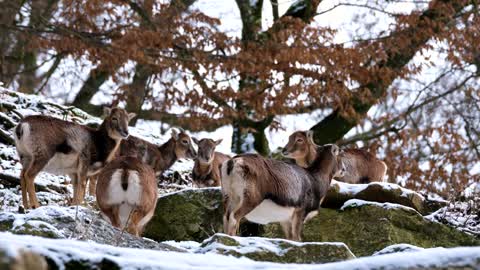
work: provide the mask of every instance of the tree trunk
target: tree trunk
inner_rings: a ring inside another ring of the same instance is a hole
[[[101,85],[107,80],[109,76],[109,72],[101,70],[102,69],[98,67],[92,70],[91,69],[88,79],[87,79],[77,95],[71,105],[72,105],[94,115],[100,116],[102,113],[102,109],[97,106],[91,105],[90,101],[97,92]]]
[[[242,42],[245,46],[250,42],[256,42],[256,41],[261,30],[261,24],[263,0],[260,0],[256,2],[248,0],[235,0],[240,11],[242,22]],[[232,151],[236,153],[243,153],[252,151],[254,148],[259,154],[266,155],[269,153],[268,142],[261,139],[260,135],[254,136],[249,129],[254,128],[250,125],[246,125],[244,119],[238,119],[233,122],[232,147]],[[255,88],[255,78],[253,78],[247,74],[240,74],[239,91],[248,88]],[[245,113],[240,113],[240,115],[248,115],[249,109],[244,107],[241,101],[236,101],[236,110]],[[264,134],[264,130],[257,130],[258,133]],[[257,138],[262,141],[256,142]]]
[[[232,144],[232,152],[241,153],[253,148],[260,154],[266,156],[270,153],[269,144],[265,134],[265,130],[271,123],[274,117],[269,117],[258,122],[248,121],[248,125],[240,125],[246,121],[236,120],[233,125]],[[263,2],[262,0],[255,2],[248,0],[235,0],[240,11],[242,22],[242,41],[245,45],[249,42],[262,42],[261,39],[267,38],[261,31],[262,10]],[[310,22],[314,17],[318,6],[322,0],[300,0],[293,3],[282,17],[288,16],[302,19],[306,23]],[[256,78],[244,74],[240,74],[239,92],[248,87],[254,87],[258,83]],[[275,21],[278,22],[278,1],[272,1],[272,5]],[[248,112],[248,108],[243,107],[241,102],[237,102],[236,107],[238,111],[242,110]],[[248,131],[249,135],[243,135],[241,131],[241,127]],[[248,140],[249,136],[253,136],[253,141]]]
[[[137,113],[135,114],[140,115],[142,105],[143,105],[146,96],[147,90],[148,85],[147,84],[149,78],[152,74],[149,68],[141,64],[137,64],[135,70],[135,74],[132,83],[129,85],[126,100],[127,103],[126,108],[127,111]],[[135,126],[137,118],[135,118],[130,121],[130,125]]]

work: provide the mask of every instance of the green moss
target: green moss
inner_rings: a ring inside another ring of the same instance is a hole
[[[393,244],[406,243],[425,248],[436,247],[446,247],[479,245],[480,241],[471,236],[444,225],[427,220],[415,211],[403,208],[386,209],[376,205],[364,205],[360,206],[347,208],[343,211],[328,209],[321,209],[318,216],[309,221],[306,225],[303,234],[304,241],[327,242],[344,242],[350,247],[353,253],[359,256],[366,256]],[[280,227],[274,224],[266,225],[264,236],[269,237],[283,237]]]
[[[235,246],[235,247],[240,245],[240,243],[233,238],[225,235],[223,235],[216,234],[210,238],[206,240],[202,243],[201,247],[205,247],[214,243],[219,243],[225,246]]]
[[[11,232],[15,234],[26,235],[30,235],[43,237],[48,238],[53,238],[55,239],[62,238],[62,236],[58,235],[58,233],[48,226],[44,224],[33,225],[31,224],[27,221],[27,222],[19,226],[14,228]]]
[[[206,248],[212,246],[216,253],[238,257],[246,257],[258,261],[265,261],[283,263],[322,263],[340,261],[355,258],[346,245],[333,244],[329,243],[305,243],[298,245],[293,242],[276,239],[253,239],[251,240],[259,245],[247,246],[242,246],[242,244],[233,238],[226,235],[220,235],[216,234],[202,243],[201,247]],[[263,247],[259,241],[269,245],[277,247],[272,250]],[[243,238],[246,242],[250,242],[247,238]],[[220,246],[214,244],[221,244]]]
[[[15,217],[6,213],[2,213],[4,214],[0,214],[0,231],[8,231],[13,227],[13,223],[15,219]]]
[[[150,223],[146,227],[144,236],[159,241],[174,240],[178,241],[187,240],[201,241],[213,234],[222,230],[222,220],[223,210],[221,206],[221,192],[217,189],[203,189],[201,190],[188,190],[162,197],[158,201],[156,208],[155,214]]]

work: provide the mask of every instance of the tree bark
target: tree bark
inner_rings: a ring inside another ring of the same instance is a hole
[[[370,70],[375,70],[386,67],[394,71],[395,76],[378,76],[377,80],[368,82],[363,85],[365,89],[370,91],[372,98],[366,101],[362,101],[354,97],[351,102],[357,115],[356,117],[348,116],[338,109],[333,112],[311,128],[314,132],[314,139],[317,144],[322,144],[333,143],[339,140],[359,122],[365,116],[369,109],[379,101],[385,94],[388,88],[396,77],[400,75],[402,69],[427,42],[431,38],[442,31],[447,30],[446,25],[450,23],[455,19],[455,15],[468,5],[468,1],[441,0],[432,3],[428,9],[420,15],[418,24],[405,29],[401,29],[391,35],[391,37],[384,41],[380,41],[379,47],[386,48],[386,52],[387,57],[385,61],[378,61],[377,65]],[[445,11],[439,11],[438,7],[445,4],[451,5],[455,12],[452,14]],[[433,31],[421,31],[428,27]],[[436,23],[436,27],[431,26],[432,21]]]
[[[232,151],[236,153],[241,153],[247,150],[255,149],[260,154],[265,156],[269,155],[270,149],[265,133],[265,129],[271,124],[273,117],[270,119],[264,119],[260,121],[262,125],[254,124],[259,122],[249,121],[245,121],[245,119],[235,119],[232,124],[233,128],[232,141]],[[272,1],[272,7],[274,12],[275,22],[273,26],[265,32],[261,33],[262,6],[264,1],[258,0],[253,6],[249,0],[235,0],[240,11],[242,22],[242,41],[245,45],[251,42],[262,42],[268,37],[267,33],[278,26],[278,1]],[[281,17],[293,17],[302,19],[306,23],[310,22],[314,17],[318,6],[322,0],[302,0],[296,2],[290,6],[286,13]],[[256,79],[241,73],[241,79],[239,85],[239,91],[247,87],[254,87],[257,83]],[[242,110],[248,114],[248,108],[244,108],[241,101],[236,101],[236,110]],[[251,143],[245,140],[250,136],[243,134],[242,130],[249,132],[253,138],[252,146],[247,144]],[[266,125],[263,123],[269,123]]]
[[[101,85],[107,80],[109,76],[109,72],[103,70],[99,67],[91,70],[88,78],[85,82],[77,95],[74,100],[71,104],[72,105],[81,109],[91,114],[99,116],[103,113],[101,108],[90,103],[90,101],[92,98],[98,91]]]
[[[148,80],[152,74],[151,70],[146,66],[141,64],[137,64],[135,68],[135,72],[132,83],[128,87],[127,97],[126,102],[126,110],[129,112],[133,112],[139,115],[146,96],[147,90],[148,85],[147,84]],[[130,125],[135,126],[137,117],[130,121]]]

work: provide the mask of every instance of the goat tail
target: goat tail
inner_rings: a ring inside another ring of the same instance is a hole
[[[15,127],[14,134],[14,138],[16,142],[20,142],[23,139],[29,136],[30,131],[30,127],[28,123],[22,122],[21,122]]]

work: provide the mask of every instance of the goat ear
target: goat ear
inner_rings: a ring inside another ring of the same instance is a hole
[[[338,156],[340,152],[340,149],[337,145],[333,144],[331,146],[331,150],[333,155]]]
[[[133,119],[135,116],[136,118],[136,114],[134,113],[128,113],[128,119],[129,121]]]
[[[107,107],[103,107],[103,116],[105,117],[109,116],[111,112],[111,108]]]
[[[199,144],[199,140],[197,138],[193,137],[191,137],[192,141],[196,144],[198,145]]]
[[[218,146],[223,140],[224,139],[222,139],[221,139],[214,141],[216,143],[214,144]]]
[[[314,141],[313,137],[314,133],[312,130],[308,130],[306,133],[308,141],[311,143],[315,144]]]
[[[174,140],[178,140],[178,136],[179,134],[177,130],[173,128],[172,127],[171,132],[172,136],[171,136]]]

